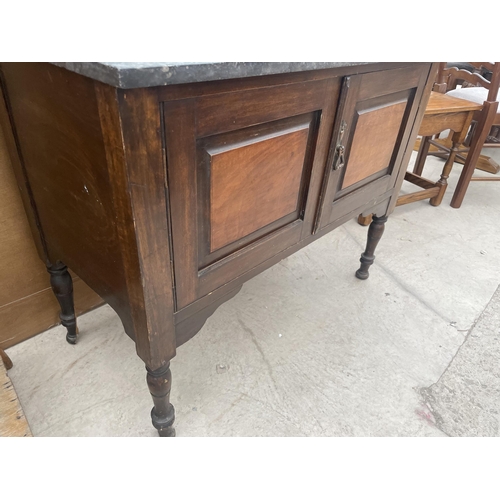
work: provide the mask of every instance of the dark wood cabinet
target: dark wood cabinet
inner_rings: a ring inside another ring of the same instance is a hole
[[[343,82],[339,108],[337,113],[325,178],[320,214],[317,224],[317,229],[321,229],[333,223],[356,207],[362,206],[369,191],[371,198],[387,199],[396,185],[401,165],[404,159],[405,149],[411,129],[407,124],[414,121],[420,103],[415,98],[419,87],[423,85],[424,77],[417,67],[402,68],[346,77]]]
[[[167,181],[169,186],[174,264],[176,311],[183,308],[228,282],[235,279],[311,234],[317,199],[317,190],[325,162],[340,85],[340,79],[327,79],[318,81],[281,85],[185,99],[163,103],[166,151]]]
[[[174,411],[169,401],[170,379],[169,363],[180,345],[196,334],[219,305],[233,296],[247,280],[358,214],[375,214],[358,277],[365,279],[387,216],[394,207],[437,67],[429,63],[374,63],[244,78],[231,78],[193,83],[137,85],[124,89],[52,64],[2,64],[2,86],[8,114],[2,117],[3,126],[12,128],[21,160],[16,166],[17,177],[41,257],[49,268],[70,342],[76,339],[71,283],[66,264],[117,311],[129,336],[136,342],[137,352],[146,364],[148,385],[154,401],[153,423],[162,435],[172,435]]]

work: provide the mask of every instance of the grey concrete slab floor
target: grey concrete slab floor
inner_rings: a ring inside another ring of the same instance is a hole
[[[420,391],[438,382],[468,338],[468,333],[500,285],[500,182],[472,183],[459,211],[448,206],[461,169],[457,164],[450,178],[448,191],[440,208],[423,201],[397,208],[388,221],[369,280],[361,281],[353,277],[366,240],[366,229],[351,221],[246,283],[239,294],[217,310],[197,336],[179,348],[171,364],[173,380],[171,400],[177,411],[177,436],[446,436],[448,431],[434,415]],[[157,436],[150,423],[149,413],[152,403],[146,386],[144,365],[136,355],[134,343],[124,334],[121,322],[110,307],[105,306],[79,317],[80,341],[75,347],[64,342],[64,329],[59,326],[7,350],[15,365],[10,373],[34,436]],[[437,180],[444,162],[429,157],[423,175]],[[455,413],[471,412],[466,399],[454,406]],[[484,407],[491,412],[500,411],[499,398]],[[470,427],[462,426],[454,435],[472,435]],[[498,373],[498,364],[489,359],[491,366],[480,368]],[[474,365],[468,369],[468,377],[474,378]],[[402,192],[414,190],[405,184]]]

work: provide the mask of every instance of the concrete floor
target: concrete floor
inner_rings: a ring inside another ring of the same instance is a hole
[[[237,296],[219,308],[198,335],[181,347],[172,363],[173,385],[171,400],[177,411],[177,436],[404,436],[499,435],[498,420],[500,411],[498,357],[482,355],[498,345],[500,313],[482,315],[482,331],[489,331],[481,346],[468,349],[476,323],[500,285],[500,183],[472,183],[460,210],[448,206],[461,168],[456,165],[443,204],[436,209],[424,201],[397,208],[387,224],[369,280],[363,282],[353,277],[366,240],[366,229],[353,220],[248,282]],[[151,399],[146,386],[144,365],[136,355],[134,344],[123,332],[120,320],[106,305],[79,318],[80,339],[77,347],[65,343],[63,327],[57,327],[7,350],[15,365],[9,373],[35,436],[157,436],[150,422]],[[423,173],[436,180],[444,162],[430,157]],[[461,382],[481,380],[481,405],[474,398],[474,384],[468,384],[468,397],[461,397]],[[460,372],[464,363],[468,366],[466,379]]]

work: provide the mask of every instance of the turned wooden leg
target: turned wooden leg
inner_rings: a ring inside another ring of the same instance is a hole
[[[50,277],[50,281],[52,289],[59,303],[61,310],[60,317],[62,325],[67,329],[66,339],[69,344],[76,344],[78,331],[77,328],[76,319],[73,296],[73,286],[72,279],[65,265],[59,262],[47,267]]]
[[[440,189],[437,195],[429,200],[429,203],[433,206],[439,206],[441,203],[448,185],[447,180],[451,172],[455,159],[458,149],[459,143],[453,142],[450,152],[442,171],[440,179],[436,184]]]
[[[376,217],[378,216],[373,215],[373,220],[369,227],[368,232],[367,243],[365,251],[362,254],[360,260],[361,264],[360,268],[356,272],[356,277],[363,280],[369,277],[368,269],[373,263],[375,259],[374,253],[378,243],[381,239],[388,216]]]
[[[4,365],[6,370],[10,370],[13,366],[12,362],[8,355],[7,355],[3,349],[0,349],[0,356]]]
[[[175,409],[169,400],[171,387],[171,372],[169,367],[169,363],[157,370],[153,371],[147,367],[147,382],[154,404],[151,414],[153,426],[157,429],[160,437],[175,437],[175,431],[173,425],[175,418]]]

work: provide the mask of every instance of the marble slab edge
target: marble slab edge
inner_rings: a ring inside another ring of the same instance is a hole
[[[210,62],[199,63],[195,62],[183,63],[179,62],[165,63],[136,63],[68,62],[51,62],[53,64],[118,88],[126,89],[220,80],[315,70],[372,64],[365,62]]]

